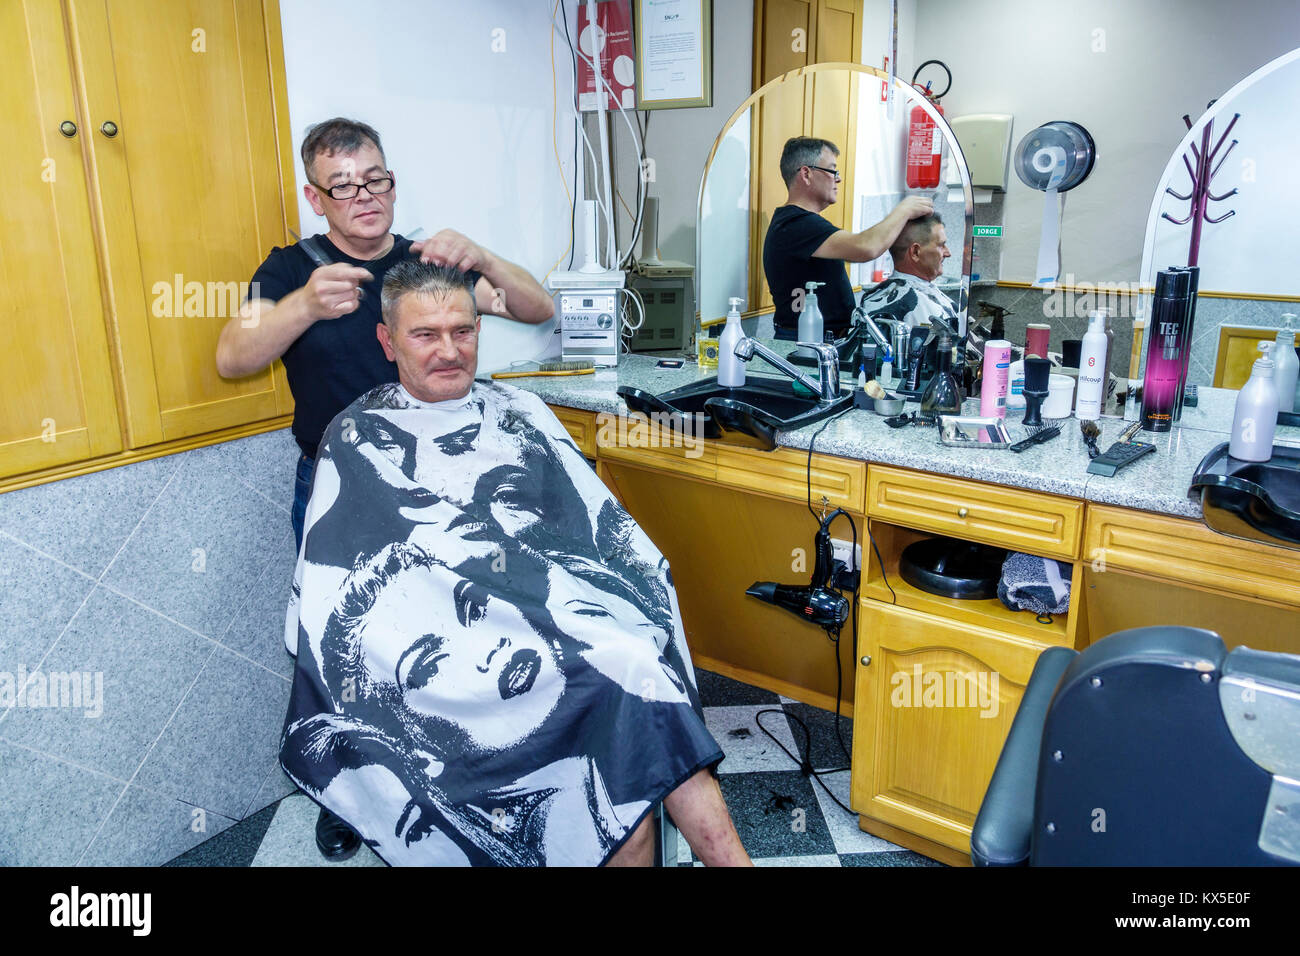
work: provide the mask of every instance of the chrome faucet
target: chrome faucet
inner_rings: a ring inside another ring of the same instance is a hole
[[[735,346],[735,356],[748,363],[756,354],[768,363],[817,395],[821,403],[833,402],[840,398],[839,369],[839,355],[835,346],[823,343],[798,343],[798,347],[810,349],[817,353],[819,380],[815,381],[770,349],[750,337],[744,337]]]

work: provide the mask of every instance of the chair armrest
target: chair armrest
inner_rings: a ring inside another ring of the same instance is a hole
[[[1061,676],[1078,653],[1069,648],[1053,647],[1043,652],[1038,658],[996,766],[971,834],[971,856],[975,866],[1026,866],[1030,855],[1038,762],[1046,716]]]

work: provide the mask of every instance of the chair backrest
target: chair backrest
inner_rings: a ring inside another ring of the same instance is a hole
[[[1300,795],[1278,790],[1274,775],[1300,766],[1300,739],[1294,730],[1300,717],[1300,658],[1240,649],[1228,655],[1220,638],[1210,631],[1181,627],[1150,627],[1121,632],[1091,646],[1074,659],[1061,677],[1044,724],[1038,767],[1031,860],[1034,865],[1273,865],[1300,861]],[[1268,813],[1280,799],[1298,813]],[[1276,828],[1263,842],[1273,853],[1261,848],[1261,829],[1268,824]],[[1269,824],[1269,817],[1296,817],[1296,823]],[[1251,690],[1252,700],[1243,699],[1242,688]]]

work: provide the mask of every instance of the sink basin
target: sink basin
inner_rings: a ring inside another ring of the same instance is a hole
[[[1200,491],[1204,520],[1209,527],[1222,533],[1284,547],[1300,550],[1300,449],[1275,444],[1272,458],[1267,462],[1245,462],[1228,456],[1228,443],[1220,443],[1202,460],[1193,479],[1190,491]]]
[[[852,406],[852,391],[841,388],[839,399],[823,404],[789,379],[749,377],[744,387],[732,388],[719,385],[715,376],[655,396],[631,386],[620,386],[617,391],[630,409],[654,417],[680,431],[690,427],[696,436],[771,450],[776,447],[775,436],[778,431],[793,430],[818,422]],[[701,436],[694,422],[702,422],[703,432]],[[692,416],[690,424],[683,423],[682,416]]]

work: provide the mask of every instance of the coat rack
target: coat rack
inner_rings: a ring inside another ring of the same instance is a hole
[[[1176,219],[1167,213],[1162,213],[1162,218],[1179,225],[1192,222],[1192,229],[1187,266],[1198,265],[1199,249],[1203,223],[1217,224],[1236,214],[1234,209],[1217,218],[1210,217],[1207,212],[1208,201],[1223,201],[1238,193],[1238,189],[1234,188],[1221,196],[1214,195],[1209,191],[1210,182],[1238,141],[1233,139],[1216,164],[1214,160],[1241,114],[1235,112],[1232,119],[1212,150],[1209,145],[1213,134],[1213,120],[1207,122],[1203,130],[1199,152],[1195,143],[1190,144],[1189,149],[1196,162],[1195,169],[1185,153],[1183,160],[1191,178],[1192,189],[1188,195],[1177,194],[1172,188],[1165,188],[1168,194],[1180,200],[1191,200],[1191,207],[1188,216],[1182,219]],[[1190,116],[1185,114],[1183,119],[1189,130],[1193,125]]]

